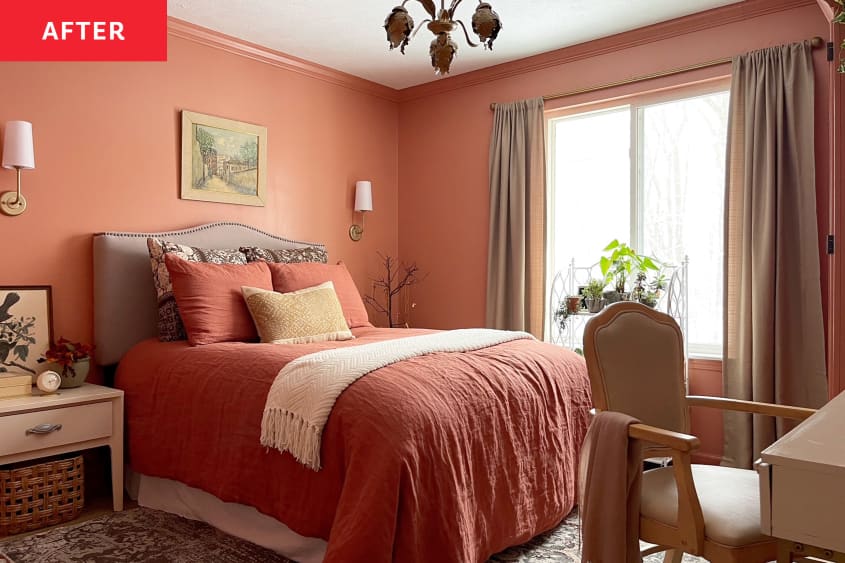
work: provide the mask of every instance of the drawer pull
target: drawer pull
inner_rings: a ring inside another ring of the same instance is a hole
[[[43,435],[52,433],[62,429],[62,424],[53,424],[43,423],[35,426],[26,430],[26,435],[34,434],[39,435]]]

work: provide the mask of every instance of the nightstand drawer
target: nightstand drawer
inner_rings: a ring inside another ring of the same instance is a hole
[[[112,434],[112,402],[108,401],[70,407],[4,416],[0,417],[0,455],[16,454],[107,437]],[[27,433],[27,429],[33,429],[39,425],[61,425],[61,429],[42,434]]]

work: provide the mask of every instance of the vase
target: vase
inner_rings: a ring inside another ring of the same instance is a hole
[[[570,296],[566,298],[567,308],[570,314],[577,314],[580,309],[581,303],[581,296]]]
[[[604,307],[606,303],[604,298],[586,298],[585,303],[589,312],[592,313],[597,313],[601,311]]]
[[[60,388],[73,388],[80,387],[85,381],[89,372],[90,366],[90,358],[86,358],[74,362],[72,366],[73,370],[69,367],[65,367],[55,363],[48,364],[48,369],[55,371],[61,375],[61,381]]]

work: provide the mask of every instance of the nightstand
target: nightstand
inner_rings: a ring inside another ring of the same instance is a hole
[[[0,465],[14,463],[103,446],[110,446],[113,505],[115,511],[123,511],[123,391],[92,384],[85,384],[79,388],[61,389],[56,393],[45,395],[35,390],[32,396],[0,398]]]

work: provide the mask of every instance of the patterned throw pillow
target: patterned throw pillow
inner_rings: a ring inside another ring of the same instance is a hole
[[[341,340],[348,340],[354,338],[346,323],[340,303],[335,292],[332,282],[328,281],[319,285],[288,293],[280,293],[252,287],[241,287],[244,297],[262,343],[285,344],[293,344]]]
[[[165,262],[165,255],[171,253],[187,261],[221,264],[246,264],[246,258],[240,251],[233,249],[203,249],[175,243],[151,237],[147,240],[158,303],[158,327],[159,337],[161,341],[187,340],[187,335],[174,298],[171,280]]]
[[[251,246],[246,246],[239,249],[246,257],[247,262],[255,262],[262,261],[272,263],[302,263],[306,262],[327,263],[327,254],[324,248],[315,247],[311,246],[302,248],[288,249],[267,249]]]

